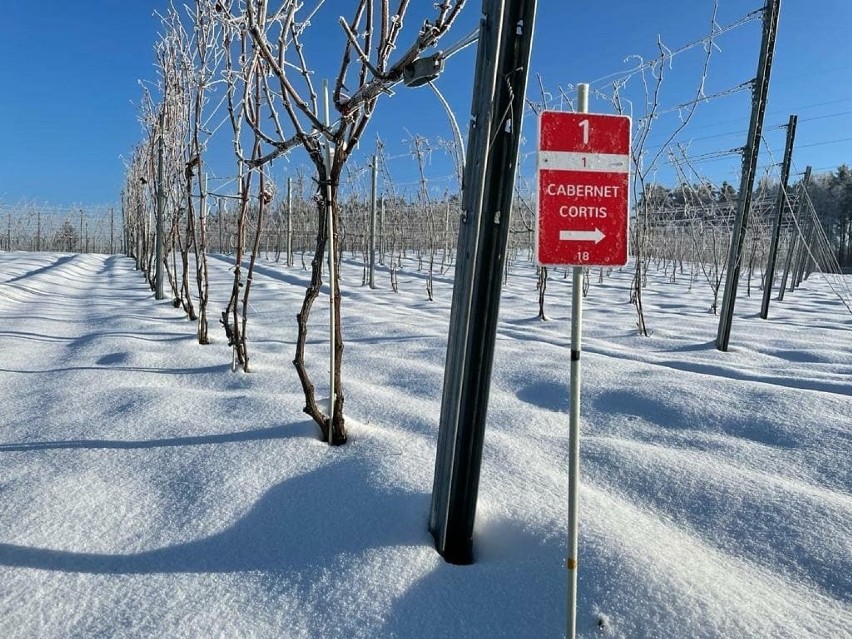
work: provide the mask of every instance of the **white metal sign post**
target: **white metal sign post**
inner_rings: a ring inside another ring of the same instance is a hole
[[[579,456],[580,421],[579,416],[581,370],[580,363],[582,328],[582,288],[583,266],[621,266],[627,263],[628,215],[629,206],[630,122],[629,117],[588,114],[588,84],[579,84],[578,89],[579,113],[542,112],[539,122],[538,185],[538,205],[536,225],[536,259],[540,266],[573,265],[569,429],[569,545],[566,563],[568,571],[567,604],[567,638],[576,638],[577,606]]]

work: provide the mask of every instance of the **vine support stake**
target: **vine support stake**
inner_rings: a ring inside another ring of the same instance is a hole
[[[292,219],[292,178],[288,177],[287,180],[287,194],[286,217],[286,266],[290,267],[293,266]]]
[[[157,200],[156,223],[156,283],[155,300],[164,300],[163,264],[164,242],[164,220],[165,194],[163,160],[164,150],[164,128],[165,104],[159,115],[159,131],[157,173]]]
[[[333,444],[333,433],[335,397],[335,334],[336,330],[334,301],[335,289],[335,251],[331,176],[332,168],[331,141],[326,139],[324,146],[324,154],[326,173],[325,193],[327,214],[328,261],[329,271],[329,310],[330,314],[329,327],[330,331],[329,382],[328,436],[328,444]],[[330,126],[329,89],[327,80],[323,80],[324,120],[326,127]]]
[[[372,159],[371,174],[371,208],[369,234],[369,285],[370,289],[375,289],[376,234],[377,210],[377,157],[375,154]]]
[[[379,238],[379,263],[384,265],[384,259],[386,247],[385,232],[385,195],[382,193],[379,204],[379,222],[378,226]]]

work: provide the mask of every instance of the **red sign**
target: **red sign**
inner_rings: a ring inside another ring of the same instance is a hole
[[[538,214],[536,222],[536,258],[539,265],[622,266],[627,263],[630,147],[630,117],[623,116],[545,111],[540,114],[539,125],[538,182]]]

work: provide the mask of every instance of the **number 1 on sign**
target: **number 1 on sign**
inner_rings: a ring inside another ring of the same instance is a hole
[[[579,126],[583,129],[583,144],[588,146],[589,142],[589,119],[585,119],[578,122]]]

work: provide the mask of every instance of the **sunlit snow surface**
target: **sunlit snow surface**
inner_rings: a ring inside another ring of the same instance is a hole
[[[230,288],[228,258],[212,257],[211,346],[195,344],[194,325],[166,300],[157,303],[131,260],[120,256],[0,253],[0,637],[490,637],[560,637],[565,628],[570,280],[552,271],[547,290],[547,321],[538,320],[534,269],[528,264],[513,265],[504,289],[476,523],[474,566],[450,566],[437,555],[427,531],[452,284],[451,273],[436,276],[434,303],[426,300],[425,275],[410,258],[394,294],[385,267],[377,272],[378,290],[361,287],[361,265],[344,262],[345,403],[350,444],[330,449],[306,417],[293,365],[295,320],[309,273],[262,258],[253,282],[248,330],[252,374],[230,372],[231,353],[218,320]],[[824,280],[815,274],[760,320],[758,281],[740,288],[729,353],[714,349],[717,321],[706,281],[651,272],[644,300],[651,337],[639,337],[628,291],[632,273],[627,269],[599,278],[594,269],[584,313],[579,621],[581,637],[851,637],[852,621],[852,316]],[[327,396],[326,300],[317,300],[308,356],[319,394]]]

